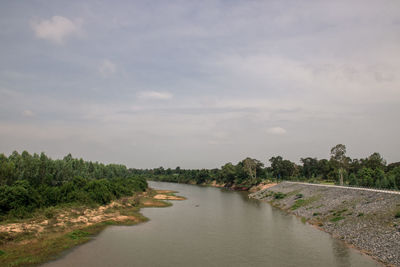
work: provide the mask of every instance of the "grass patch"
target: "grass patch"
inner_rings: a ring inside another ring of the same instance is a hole
[[[0,256],[4,255],[5,253],[6,255],[6,252],[2,250],[0,250]]]
[[[400,218],[400,211],[397,211],[395,215],[395,218]]]
[[[341,216],[337,216],[329,220],[332,222],[337,222],[346,218],[343,217]]]
[[[298,199],[291,208],[291,210],[295,210],[301,207],[307,206],[312,203],[319,199],[320,197],[318,194],[317,196],[313,196],[309,198],[305,199]]]
[[[67,234],[70,238],[75,240],[79,239],[86,238],[90,235],[89,233],[81,230],[76,230],[72,232],[68,234]]]
[[[301,222],[305,224],[307,221],[308,220],[304,217],[301,217]]]

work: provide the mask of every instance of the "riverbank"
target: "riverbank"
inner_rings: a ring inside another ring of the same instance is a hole
[[[140,209],[147,207],[166,207],[171,206],[171,203],[162,200],[183,200],[183,197],[175,196],[174,191],[164,190],[153,190],[149,189],[146,192],[114,201],[108,205],[95,207],[85,206],[67,206],[50,208],[37,213],[30,219],[9,222],[2,222],[0,225],[0,266],[24,266],[35,265],[55,258],[63,251],[91,240],[92,237],[100,232],[109,225],[134,225],[138,223],[147,221],[149,219],[140,214]]]
[[[278,207],[301,218],[302,222],[307,222],[318,227],[320,229],[329,233],[334,237],[342,240],[348,244],[371,256],[382,263],[396,266],[400,266],[400,195],[343,188],[329,187],[321,187],[317,186],[282,182],[272,187],[250,194],[249,197],[269,202],[274,206]]]

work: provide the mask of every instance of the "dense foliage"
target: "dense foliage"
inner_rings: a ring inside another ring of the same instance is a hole
[[[239,185],[248,186],[256,184],[265,179],[274,180],[293,180],[300,181],[342,183],[346,185],[391,189],[400,189],[400,162],[393,163],[388,165],[379,153],[374,153],[368,157],[363,159],[351,159],[345,155],[346,151],[345,146],[340,144],[331,149],[331,159],[319,159],[311,157],[300,158],[300,165],[278,156],[271,157],[268,161],[270,166],[265,168],[263,163],[255,159],[247,158],[235,165],[231,163],[227,163],[219,169],[184,170],[178,167],[175,169],[165,169],[161,167],[149,170],[132,170],[132,172],[143,175],[152,180],[199,184],[208,183],[215,180],[218,183],[223,183],[229,185]]]
[[[106,165],[95,162],[88,162],[81,159],[75,159],[69,154],[61,160],[52,160],[43,153],[31,155],[25,151],[21,154],[14,152],[7,158],[4,154],[0,154],[0,215],[4,216],[7,215],[14,217],[23,217],[38,208],[48,207],[66,203],[85,203],[108,204],[111,200],[130,195],[134,192],[143,191],[147,188],[147,183],[144,178],[136,177],[123,165],[110,164]]]

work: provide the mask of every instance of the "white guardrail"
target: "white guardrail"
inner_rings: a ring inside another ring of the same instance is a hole
[[[395,194],[400,195],[400,191],[396,191],[386,190],[377,189],[358,187],[344,186],[334,185],[318,184],[312,183],[298,182],[286,181],[284,182],[296,184],[310,185],[324,187],[330,187],[348,189],[352,189],[356,190],[369,191],[382,193]]]

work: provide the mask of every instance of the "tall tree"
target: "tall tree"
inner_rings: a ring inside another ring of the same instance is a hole
[[[346,146],[342,144],[339,144],[337,145],[331,149],[331,160],[336,163],[336,164],[338,168],[340,185],[343,185],[343,174],[346,161]]]

